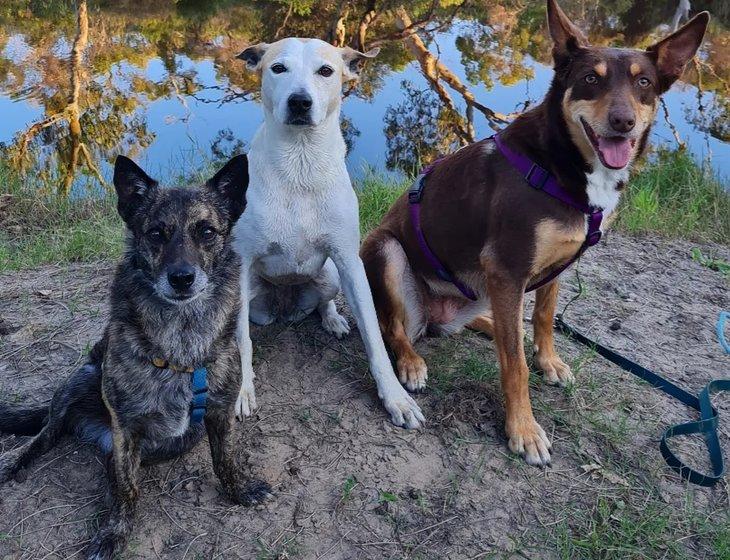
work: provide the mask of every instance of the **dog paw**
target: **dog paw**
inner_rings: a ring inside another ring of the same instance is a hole
[[[269,484],[260,480],[253,480],[247,483],[245,487],[236,489],[231,492],[230,496],[233,502],[239,505],[247,506],[247,507],[259,504],[273,497],[273,490]]]
[[[257,405],[254,386],[252,382],[248,383],[244,382],[241,387],[235,407],[235,413],[237,420],[242,421],[244,417],[250,416],[257,407]]]
[[[116,536],[106,531],[100,531],[93,539],[86,552],[86,560],[110,560],[114,558],[118,543]]]
[[[543,467],[549,465],[551,459],[550,454],[551,444],[543,428],[533,419],[529,419],[518,423],[516,427],[506,429],[509,440],[508,445],[511,452],[522,456],[529,465]]]
[[[427,372],[427,367],[425,361],[417,354],[412,357],[402,358],[397,361],[397,369],[400,382],[411,392],[416,392],[421,391],[426,388]]]
[[[548,355],[543,355],[538,351],[535,355],[535,361],[538,367],[543,373],[544,382],[550,385],[556,385],[562,387],[572,384],[575,380],[569,366],[563,362],[561,358],[556,354]]]
[[[425,424],[425,418],[420,408],[416,402],[406,391],[400,384],[394,384],[386,393],[380,395],[381,399],[386,410],[390,415],[392,423],[399,427],[403,427],[407,429],[416,429]]]
[[[346,319],[338,313],[334,312],[335,313],[330,313],[322,317],[322,325],[325,331],[333,335],[339,339],[349,334],[350,328]]]

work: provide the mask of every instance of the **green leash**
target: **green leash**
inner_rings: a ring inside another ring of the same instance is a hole
[[[683,478],[692,483],[703,486],[711,486],[724,477],[724,463],[717,431],[718,419],[717,410],[711,405],[710,394],[721,391],[730,391],[730,379],[713,380],[696,397],[675,384],[604,346],[590,339],[565,322],[562,313],[556,316],[555,325],[557,330],[580,343],[590,347],[610,362],[633,374],[700,413],[700,420],[673,426],[666,430],[660,441],[660,450],[667,464]],[[704,474],[691,468],[681,461],[669,448],[668,441],[673,436],[703,434],[708,451],[712,470],[712,474]],[[722,312],[717,327],[721,344],[725,341],[724,336],[724,323],[729,314]]]

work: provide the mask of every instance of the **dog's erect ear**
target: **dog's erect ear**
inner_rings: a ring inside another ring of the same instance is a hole
[[[244,61],[245,61],[247,69],[254,71],[260,70],[261,61],[266,51],[270,45],[264,42],[262,42],[247,48],[235,57]]]
[[[206,183],[207,188],[212,191],[223,200],[229,209],[230,222],[232,226],[244,211],[246,204],[246,192],[249,181],[247,155],[241,154],[234,157]]]
[[[659,76],[659,87],[660,93],[664,93],[681,75],[685,66],[694,56],[701,44],[710,19],[709,13],[705,11],[700,13],[682,27],[667,37],[647,49],[648,53],[655,62]]]
[[[548,23],[549,31],[554,44],[553,49],[553,58],[557,66],[569,60],[573,54],[581,48],[589,46],[589,42],[583,33],[573,24],[560,7],[555,0],[548,0],[547,5]]]
[[[130,159],[124,156],[118,155],[115,162],[113,181],[118,199],[117,205],[118,213],[128,225],[137,208],[147,195],[153,190],[157,188],[158,183],[147,175],[141,168]]]
[[[344,63],[343,74],[346,81],[358,79],[361,70],[364,63],[367,59],[371,59],[377,56],[380,51],[379,47],[374,48],[364,53],[349,47],[344,47],[341,50]]]

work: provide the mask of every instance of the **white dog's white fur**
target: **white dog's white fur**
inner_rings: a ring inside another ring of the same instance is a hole
[[[238,336],[242,366],[242,386],[236,409],[238,417],[250,415],[256,404],[249,320],[264,324],[280,318],[291,320],[302,318],[317,308],[325,329],[339,337],[349,332],[346,320],[338,313],[333,300],[339,289],[339,281],[361,332],[379,395],[394,424],[411,428],[419,427],[424,421],[420,408],[397,380],[382,339],[370,290],[359,252],[359,228],[358,203],[345,166],[346,149],[340,126],[342,83],[356,78],[360,60],[377,55],[377,50],[364,54],[349,48],[336,48],[320,40],[288,38],[269,45],[261,44],[246,49],[239,57],[246,61],[248,68],[261,74],[261,88],[265,119],[252,141],[249,153],[249,181],[246,210],[235,227],[235,246],[242,259],[241,290],[241,310],[238,323]],[[289,101],[292,94],[310,97],[309,124],[293,124]]]

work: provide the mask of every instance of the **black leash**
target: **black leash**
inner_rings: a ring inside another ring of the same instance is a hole
[[[556,316],[555,327],[561,333],[593,349],[598,354],[626,371],[631,373],[686,405],[700,412],[700,420],[673,426],[666,430],[660,442],[660,450],[667,464],[683,478],[692,483],[703,486],[711,486],[724,477],[724,462],[717,432],[718,418],[717,410],[712,406],[710,398],[712,393],[720,391],[730,391],[730,379],[715,380],[711,382],[696,396],[657,374],[624,357],[612,350],[590,339],[565,322],[563,318],[564,311]],[[673,436],[703,434],[708,451],[712,468],[712,474],[704,474],[691,468],[681,461],[671,450],[667,442]],[[578,275],[579,293],[566,306],[582,295],[582,284]]]

